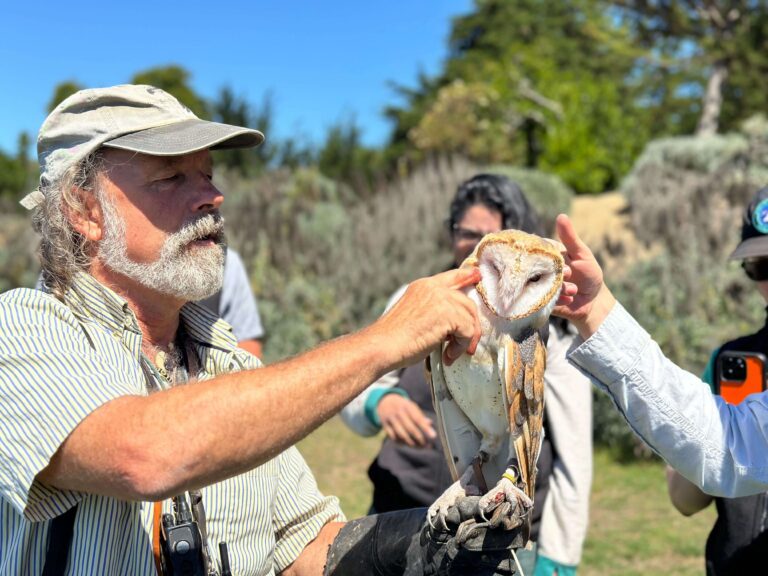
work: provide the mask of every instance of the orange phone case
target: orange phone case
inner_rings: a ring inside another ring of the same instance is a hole
[[[726,351],[719,355],[716,371],[716,377],[717,381],[716,392],[722,396],[725,401],[731,404],[738,404],[748,395],[766,390],[766,358],[763,354],[755,352],[746,352]],[[746,365],[746,374],[744,379],[728,379],[723,373],[723,365],[727,358],[742,358]]]

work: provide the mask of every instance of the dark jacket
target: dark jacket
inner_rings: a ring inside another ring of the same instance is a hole
[[[706,543],[706,563],[708,576],[725,576],[761,573],[768,557],[768,495],[764,493],[759,495],[729,499],[715,498],[718,517]],[[726,343],[718,350],[718,355],[724,351],[760,352],[768,355],[768,321],[758,332]]]

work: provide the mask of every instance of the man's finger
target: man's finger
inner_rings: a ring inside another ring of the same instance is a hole
[[[564,282],[562,286],[561,292],[560,296],[575,296],[578,292],[578,286],[574,283],[568,282]]]
[[[444,351],[443,360],[449,366],[465,352],[472,354],[474,353],[474,349],[470,352],[469,348],[472,343],[472,340],[455,336],[449,337],[449,339]],[[475,349],[477,344],[475,342]]]
[[[481,275],[479,269],[475,267],[468,267],[466,268],[460,268],[437,274],[433,278],[438,281],[441,285],[451,288],[458,289],[478,283],[481,279]]]

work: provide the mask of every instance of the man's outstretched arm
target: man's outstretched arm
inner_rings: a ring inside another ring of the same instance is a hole
[[[373,380],[390,370],[413,363],[447,340],[445,355],[450,362],[465,351],[473,352],[481,335],[474,304],[460,290],[480,280],[477,271],[456,270],[414,282],[402,300],[376,322],[361,331],[330,341],[304,354],[265,368],[226,375],[143,397],[123,396],[110,401],[90,413],[70,434],[37,479],[58,488],[84,491],[127,499],[156,500],[227,478],[258,466],[288,448],[324,422]]]

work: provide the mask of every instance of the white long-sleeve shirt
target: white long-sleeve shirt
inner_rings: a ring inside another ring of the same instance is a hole
[[[709,386],[698,377],[680,368],[666,358],[647,332],[617,303],[596,333],[570,353],[569,359],[590,375],[598,386],[610,394],[618,408],[635,432],[673,467],[706,492],[716,496],[733,497],[751,495],[768,490],[768,392],[752,395],[737,405],[730,405],[711,393]]]

